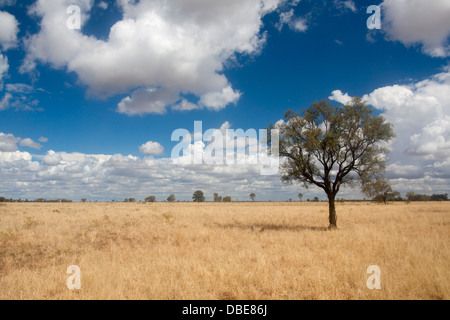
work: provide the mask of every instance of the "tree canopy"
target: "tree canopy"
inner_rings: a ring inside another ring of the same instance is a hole
[[[195,191],[192,198],[194,202],[204,202],[205,200],[204,194],[203,191],[199,190],[198,190],[196,191]]]
[[[373,109],[368,106],[359,98],[355,96],[350,103],[344,106],[334,106],[327,100],[314,103],[301,114],[291,110],[287,111],[283,122],[271,127],[279,130],[280,135],[279,148],[280,155],[283,159],[281,166],[283,182],[300,182],[307,188],[312,185],[316,186],[324,190],[328,197],[329,203],[329,228],[337,228],[337,220],[335,208],[335,197],[343,185],[355,186],[358,182],[362,186],[380,177],[385,169],[385,155],[388,151],[384,144],[394,137],[393,127],[381,116],[373,116]]]
[[[400,193],[396,191],[393,191],[391,186],[388,180],[384,177],[377,177],[379,178],[366,182],[362,187],[362,191],[368,196],[373,198],[373,200],[386,204],[390,201],[394,201],[398,197],[400,197]]]

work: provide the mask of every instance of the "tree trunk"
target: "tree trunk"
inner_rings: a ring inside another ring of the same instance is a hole
[[[331,230],[339,229],[337,227],[337,219],[335,205],[335,194],[328,194],[329,208],[329,225],[328,229]]]

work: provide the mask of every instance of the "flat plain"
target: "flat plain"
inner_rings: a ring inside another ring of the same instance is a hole
[[[63,300],[82,299],[152,299],[160,300],[213,299],[239,300],[364,299],[450,299],[450,202],[426,202],[396,203],[385,205],[366,202],[337,203],[338,230],[328,231],[328,203],[295,202],[213,203],[178,203],[0,203],[0,300],[39,299]],[[66,284],[68,278],[67,267],[77,265],[81,271],[81,290],[69,290]],[[379,266],[381,289],[369,289],[366,284],[371,274],[367,272],[368,266]]]

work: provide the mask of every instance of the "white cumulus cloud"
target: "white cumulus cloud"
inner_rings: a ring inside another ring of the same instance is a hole
[[[55,166],[59,164],[63,160],[60,153],[56,153],[55,151],[51,150],[43,157],[42,163],[49,166]]]
[[[395,85],[379,88],[370,93],[363,96],[363,100],[381,111],[383,116],[393,125],[396,136],[389,146],[387,174],[391,177],[396,179],[397,187],[403,189],[409,186],[404,181],[411,181],[411,191],[415,183],[421,191],[419,180],[438,192],[442,192],[443,176],[450,180],[450,173],[445,164],[450,162],[450,67],[446,67],[444,71],[425,80],[405,85]],[[339,89],[332,93],[331,99],[344,103],[351,97],[347,94],[343,94]],[[448,187],[449,180],[444,180]]]
[[[28,54],[21,68],[22,72],[32,71],[37,62],[48,63],[56,68],[64,68],[77,74],[81,83],[88,86],[90,95],[104,98],[119,94],[128,95],[119,104],[117,111],[129,115],[140,115],[148,113],[163,114],[167,107],[183,108],[182,102],[187,94],[191,94],[199,98],[202,107],[219,110],[239,100],[240,92],[233,88],[223,73],[225,64],[237,53],[249,55],[258,54],[265,42],[265,36],[261,33],[262,19],[266,14],[275,11],[282,0],[220,0],[212,1],[190,0],[167,0],[117,1],[124,15],[111,27],[108,39],[104,41],[67,28],[65,11],[68,5],[77,4],[82,9],[83,25],[87,20],[94,1],[84,0],[64,0],[60,1],[38,0],[29,11],[41,19],[39,33],[32,35],[24,41]],[[184,110],[192,109],[192,105],[184,103]],[[303,25],[296,23],[294,28],[303,29]],[[148,98],[149,102],[144,102],[144,98]]]
[[[162,145],[157,142],[150,141],[146,143],[139,147],[140,153],[146,155],[161,155],[164,153],[164,149]]]
[[[18,26],[18,22],[15,17],[9,13],[4,11],[0,11],[0,45],[4,51],[17,46],[17,35],[19,30]]]
[[[334,91],[333,91],[331,96],[328,99],[336,101],[344,105],[348,104],[353,99],[347,93],[343,94],[341,90],[336,90]]]
[[[211,92],[204,95],[202,97],[200,100],[200,104],[210,109],[219,110],[223,108],[227,105],[232,103],[236,104],[242,94],[233,90],[230,85],[217,92]]]
[[[8,134],[0,133],[0,151],[5,152],[13,152],[17,150],[18,149],[17,144],[20,140],[20,138],[18,138],[11,134]]]
[[[20,146],[28,147],[31,148],[36,149],[38,150],[42,148],[42,145],[36,142],[29,138],[27,138],[20,141]]]
[[[170,193],[176,193],[178,199],[190,200],[194,191],[202,189],[210,200],[214,192],[229,195],[234,199],[248,199],[242,195],[254,192],[263,199],[284,200],[286,190],[292,193],[291,197],[298,193],[297,186],[283,186],[278,175],[266,176],[261,175],[262,164],[245,163],[241,164],[206,164],[180,163],[171,158],[138,157],[130,155],[98,155],[49,151],[43,156],[17,151],[16,146],[20,139],[8,134],[9,151],[0,152],[0,175],[8,184],[0,184],[0,193],[16,198],[66,198],[76,200],[86,197],[101,200],[121,199],[128,197],[143,199],[150,194],[156,195],[158,199],[165,199]],[[206,141],[191,142],[187,151],[197,150],[204,158],[211,153],[211,143]],[[140,147],[143,153],[153,154],[161,152],[162,147],[158,144],[150,141]],[[247,156],[243,153],[239,155],[237,150],[230,150],[232,158],[252,160],[255,155]],[[220,128],[211,131],[215,134],[223,134],[231,127],[229,122],[224,122]],[[245,148],[251,148],[258,143],[257,138],[249,138]],[[220,148],[232,145],[231,140],[224,137],[223,144],[214,142]]]
[[[6,152],[0,151],[0,165],[2,162],[4,166],[5,163],[14,163],[19,162],[19,166],[20,165],[24,162],[27,164],[31,162],[32,158],[31,154],[27,152],[14,151],[10,151]],[[11,167],[14,168],[14,167],[15,166]]]
[[[413,45],[422,45],[424,53],[434,57],[446,57],[450,55],[450,1],[446,0],[384,0],[382,4],[382,12],[383,26],[388,38],[395,41],[399,41],[408,46]]]

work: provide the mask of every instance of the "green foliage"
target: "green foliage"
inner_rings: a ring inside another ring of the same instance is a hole
[[[176,199],[174,194],[171,194],[167,199],[168,202],[175,202]]]
[[[396,191],[393,191],[391,186],[390,186],[389,182],[386,178],[381,176],[373,180],[365,181],[362,186],[362,190],[367,196],[372,197],[374,201],[386,204],[390,201],[394,201],[398,197],[400,197],[400,193]]]
[[[372,116],[373,110],[364,104],[360,98],[354,98],[349,106],[333,106],[327,101],[313,103],[310,108],[306,109],[303,116],[293,111],[287,111],[285,115],[285,123],[280,126],[280,155],[288,160],[282,167],[283,171],[282,180],[288,182],[296,180],[304,183],[305,187],[315,185],[323,189],[329,194],[336,194],[344,184],[352,184],[356,177],[350,173],[356,173],[359,179],[370,179],[372,175],[384,171],[385,167],[385,162],[382,156],[389,151],[382,145],[394,137],[392,126],[382,116]]]
[[[409,192],[405,194],[408,201],[448,201],[448,194],[432,194],[431,196],[424,194],[417,194],[414,192]]]
[[[196,191],[195,191],[192,198],[194,202],[204,202],[205,200],[204,194],[203,191],[199,190],[198,190]]]
[[[73,202],[73,201],[69,199],[65,199],[47,200],[43,198],[39,198],[31,201],[27,199],[23,200],[19,198],[20,199],[14,199],[10,198],[8,199],[4,197],[0,197],[0,202],[37,202],[56,203],[69,203]]]
[[[328,197],[330,204],[330,227],[336,227],[335,211],[334,206],[335,196],[343,185],[353,186],[358,182],[363,185],[373,179],[385,170],[385,160],[384,154],[389,151],[383,145],[394,137],[393,127],[383,117],[372,115],[373,109],[369,108],[359,97],[354,97],[349,105],[341,106],[332,106],[329,101],[324,100],[313,104],[301,114],[290,110],[285,113],[285,122],[276,126],[280,135],[279,148],[280,156],[286,160],[281,164],[282,182],[300,181],[307,188],[312,184],[324,190]],[[275,128],[272,124],[271,128]]]
[[[223,202],[231,202],[232,200],[231,196],[227,196],[223,197]]]
[[[156,201],[156,197],[152,195],[150,196],[149,196],[145,198],[145,202],[152,202],[152,203]]]
[[[214,193],[213,198],[215,203],[216,202],[223,202],[221,201],[223,200],[221,195],[220,197],[218,193]]]
[[[430,196],[430,200],[433,201],[448,201],[448,194],[433,194]]]

